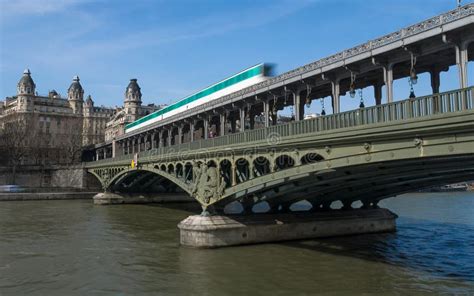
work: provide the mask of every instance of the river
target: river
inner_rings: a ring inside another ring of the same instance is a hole
[[[146,205],[94,206],[90,200],[0,202],[0,295],[243,295],[358,295],[362,294],[381,295],[474,295],[474,193],[418,193],[385,200],[380,204],[399,215],[397,233],[381,234],[225,248],[212,250],[197,250],[179,246],[177,223],[192,213],[193,207],[180,205]]]

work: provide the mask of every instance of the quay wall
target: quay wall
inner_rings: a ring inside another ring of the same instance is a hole
[[[46,168],[39,166],[21,166],[17,168],[14,179],[12,168],[8,167],[0,167],[0,185],[7,185],[14,184],[23,187],[32,192],[43,191],[46,189],[49,191],[56,191],[58,188],[63,189],[68,189],[73,191],[80,190],[100,191],[101,187],[100,182],[93,176],[80,166],[51,166]]]
[[[0,201],[15,201],[36,200],[64,200],[87,199],[92,199],[98,192],[20,192],[18,193],[0,193]]]

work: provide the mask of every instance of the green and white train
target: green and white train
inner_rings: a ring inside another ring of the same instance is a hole
[[[265,80],[273,75],[273,66],[268,64],[262,63],[242,71],[230,77],[208,87],[194,94],[184,98],[162,109],[143,117],[138,120],[126,125],[125,132],[127,133],[147,126],[151,124],[170,117],[179,113],[203,104],[217,99],[221,97],[240,90]]]

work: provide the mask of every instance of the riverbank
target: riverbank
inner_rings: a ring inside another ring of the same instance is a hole
[[[16,201],[37,200],[65,200],[88,199],[93,199],[91,198],[99,192],[95,191],[93,192],[29,192],[7,193],[0,193],[0,201]]]

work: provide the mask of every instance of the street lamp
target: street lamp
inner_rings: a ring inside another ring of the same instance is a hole
[[[416,96],[414,92],[413,83],[411,77],[408,81],[410,86],[410,93],[409,98],[412,99],[416,98]]]
[[[361,88],[359,91],[360,101],[359,109],[360,108],[365,108],[365,106],[363,96],[363,92]]]
[[[355,98],[356,93],[355,88],[355,80],[356,76],[351,70],[351,80],[349,93],[351,98]]]
[[[411,84],[416,85],[418,81],[418,77],[415,69],[416,59],[416,58],[413,53],[409,53],[411,54],[411,63],[410,74],[410,78]]]

